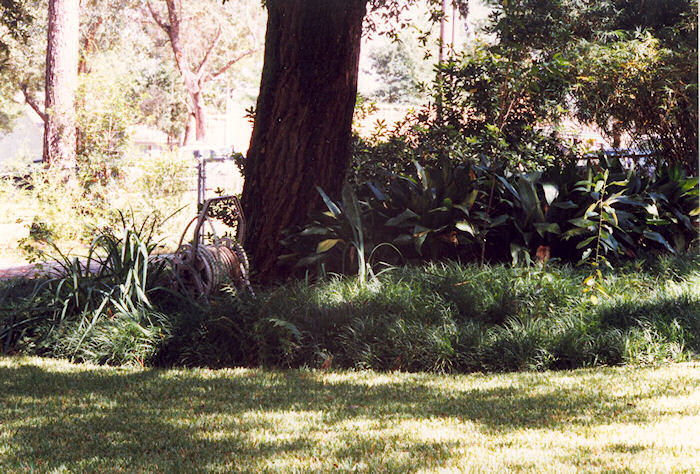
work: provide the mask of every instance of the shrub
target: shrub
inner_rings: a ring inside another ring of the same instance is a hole
[[[195,300],[175,294],[165,302],[160,302],[159,309],[167,313],[172,330],[168,339],[161,345],[154,364],[160,366],[210,367],[252,366],[257,365],[259,359],[254,325],[256,320],[252,309],[257,302],[246,292],[238,292],[234,287],[225,287],[218,293],[213,295],[207,300]]]
[[[680,167],[662,167],[650,176],[644,170],[624,169],[618,160],[599,158],[582,167],[573,162],[562,168],[530,173],[497,173],[483,166],[466,164],[446,165],[441,168],[425,168],[415,162],[415,171],[409,175],[392,174],[383,188],[377,183],[367,183],[356,190],[356,194],[345,192],[343,202],[335,203],[324,197],[330,212],[312,214],[307,226],[290,230],[283,242],[290,252],[281,258],[300,269],[311,269],[349,273],[363,270],[359,256],[364,253],[364,262],[396,264],[406,260],[413,262],[447,259],[462,261],[530,263],[554,258],[567,262],[591,263],[597,270],[603,263],[611,265],[648,252],[677,252],[687,250],[697,237],[698,215],[698,178],[687,178]],[[348,252],[356,239],[359,228],[364,252]]]
[[[121,308],[114,312],[109,311],[106,317],[93,313],[93,318],[89,319],[86,315],[78,319],[68,321],[57,329],[50,352],[51,356],[70,359],[74,361],[84,361],[98,364],[147,366],[152,364],[162,344],[170,338],[171,333],[170,320],[166,315],[142,307],[137,308]]]
[[[57,251],[56,267],[49,272],[54,276],[36,282],[31,292],[11,299],[0,321],[0,338],[4,352],[19,351],[105,363],[146,363],[156,352],[158,347],[169,332],[167,318],[155,310],[151,297],[159,287],[165,268],[164,261],[150,258],[159,245],[155,237],[158,222],[154,217],[138,224],[122,215],[122,233],[115,233],[109,228],[100,230],[84,259],[72,258]]]
[[[193,301],[161,288],[162,296],[148,288],[146,292],[153,307],[115,296],[105,305],[57,305],[54,293],[37,291],[18,280],[0,285],[0,341],[6,351],[49,355],[103,363],[202,366],[325,367],[388,370],[455,372],[566,369],[587,366],[684,360],[700,353],[700,274],[696,254],[672,258],[641,261],[604,276],[602,283],[609,294],[594,305],[582,291],[589,272],[567,266],[513,267],[498,265],[479,266],[450,263],[397,267],[366,282],[339,276],[313,283],[299,281],[251,295],[225,290],[205,301]],[[665,268],[666,279],[658,279],[656,269]],[[87,301],[83,293],[77,300]]]

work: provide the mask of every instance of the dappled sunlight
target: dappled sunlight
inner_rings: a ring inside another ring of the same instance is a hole
[[[649,469],[689,470],[700,457],[700,363],[690,363],[656,367],[601,368],[564,372],[445,376],[433,374],[297,371],[280,372],[244,369],[204,370],[142,370],[71,365],[63,361],[29,358],[0,358],[0,455],[4,472],[31,469],[101,470],[105,468],[133,470],[284,471],[296,470],[427,471],[455,471],[516,469],[570,472],[581,470]]]
[[[670,297],[680,297],[684,295],[696,295],[700,294],[700,272],[687,277],[682,281],[679,282],[675,281],[669,281],[667,285],[666,292]]]

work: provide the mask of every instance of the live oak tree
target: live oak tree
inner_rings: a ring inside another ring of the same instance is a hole
[[[270,281],[284,276],[284,271],[278,264],[283,229],[304,223],[310,210],[320,203],[318,187],[333,197],[338,197],[351,157],[351,125],[357,89],[358,71],[363,24],[370,29],[382,29],[382,23],[393,22],[393,28],[401,28],[396,22],[412,2],[404,0],[266,0],[268,18],[264,62],[253,132],[245,166],[245,179],[242,202],[248,223],[246,247],[252,260],[259,281]],[[443,4],[440,0],[429,0],[431,6]],[[375,15],[366,18],[368,10]]]
[[[242,201],[249,227],[246,245],[260,280],[270,280],[280,275],[277,263],[283,230],[303,221],[318,198],[317,186],[336,196],[340,188],[350,159],[352,116],[356,97],[360,48],[363,22],[366,12],[367,0],[267,0],[268,17],[264,63],[252,137],[247,157]]]
[[[284,276],[278,261],[283,230],[304,222],[310,210],[320,202],[318,187],[333,197],[338,197],[351,157],[351,127],[356,95],[363,22],[370,28],[381,28],[381,23],[397,20],[413,1],[385,0],[266,0],[268,17],[263,70],[252,135],[246,163],[242,201],[249,228],[245,243],[260,281],[269,281]],[[429,0],[430,5],[441,5],[440,0]],[[374,12],[375,16],[365,19],[368,11]]]
[[[261,282],[284,276],[277,260],[284,229],[304,223],[310,209],[320,203],[317,186],[333,197],[338,197],[350,157],[350,127],[356,88],[362,22],[366,12],[387,9],[393,13],[406,7],[411,1],[383,0],[267,0],[268,20],[262,81],[251,142],[245,168],[246,180],[243,192],[243,205],[249,222],[246,245]],[[646,29],[678,54],[660,70],[662,80],[679,76],[671,82],[655,81],[655,102],[640,104],[646,88],[636,88],[629,101],[616,109],[620,114],[611,114],[609,107],[598,107],[603,102],[619,101],[622,94],[605,92],[612,89],[607,70],[584,75],[599,79],[600,87],[584,89],[602,93],[596,100],[574,96],[579,115],[588,108],[604,115],[593,120],[604,125],[614,119],[669,144],[660,147],[683,156],[678,161],[697,163],[697,27],[686,11],[697,13],[697,0],[683,0],[678,2],[613,0],[601,2],[549,1],[522,0],[508,1],[490,0],[500,13],[491,19],[498,46],[508,53],[520,51],[528,58],[539,61],[565,61],[578,65],[577,45],[589,41],[616,48],[611,39],[618,30]],[[651,24],[643,16],[651,9],[666,12],[653,18],[665,18],[661,25]],[[643,127],[628,120],[646,109],[651,111]],[[561,83],[563,97],[568,88],[574,91],[581,74],[572,74],[571,83]],[[441,0],[430,0],[431,5],[446,9]],[[670,3],[681,5],[679,13],[669,7]]]

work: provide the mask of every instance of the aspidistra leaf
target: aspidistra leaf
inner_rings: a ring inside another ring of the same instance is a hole
[[[327,239],[320,242],[319,243],[316,250],[317,253],[323,253],[331,249],[337,244],[342,241],[340,240],[342,239]]]
[[[333,215],[333,217],[338,217],[342,214],[339,208],[328,196],[321,187],[318,186],[316,187],[328,209]]]

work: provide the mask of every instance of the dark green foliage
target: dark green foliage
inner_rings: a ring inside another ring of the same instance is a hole
[[[626,133],[636,147],[651,152],[658,163],[679,164],[690,173],[697,174],[698,164],[698,99],[697,0],[664,1],[654,0],[580,2],[573,0],[517,0],[506,2],[494,2],[495,9],[487,29],[499,39],[488,49],[512,58],[537,58],[535,62],[546,66],[558,55],[568,66],[556,80],[547,82],[546,94],[561,94],[555,102],[566,109],[573,101],[575,117],[587,123],[594,123],[618,144]],[[518,83],[526,85],[537,75],[525,74]]]
[[[356,195],[346,189],[344,202],[336,203],[325,197],[328,212],[312,214],[312,223],[289,232],[282,244],[290,250],[283,258],[288,263],[309,271],[353,273],[362,269],[366,274],[379,263],[391,264],[446,259],[461,261],[531,263],[553,258],[572,263],[591,263],[596,269],[605,264],[611,265],[648,252],[677,252],[687,250],[698,236],[698,179],[687,177],[679,165],[663,166],[651,174],[640,168],[624,169],[617,159],[589,157],[583,167],[574,161],[542,172],[498,173],[483,165],[461,164],[425,168],[416,163],[411,174],[387,174],[383,185],[370,182],[358,187]],[[364,252],[348,252],[361,235]],[[350,202],[356,202],[357,211],[351,219],[347,209]]]
[[[564,266],[538,268],[449,264],[397,267],[365,283],[339,277],[313,284],[298,282],[261,292],[255,297],[226,290],[204,303],[175,298],[157,302],[158,311],[141,306],[130,311],[114,311],[96,321],[85,336],[89,313],[58,325],[30,319],[31,311],[46,311],[52,302],[37,300],[31,305],[17,295],[32,293],[21,281],[7,283],[1,287],[3,341],[7,343],[9,322],[25,317],[20,339],[11,339],[11,351],[67,357],[94,362],[218,367],[237,366],[368,368],[382,370],[457,372],[565,369],[585,366],[682,360],[700,353],[700,262],[697,255],[687,254],[671,258],[641,260],[605,277],[604,285],[611,296],[594,305],[581,291],[588,272]]]
[[[542,122],[554,120],[566,111],[562,106],[565,87],[561,84],[571,65],[559,55],[545,62],[509,55],[478,45],[475,50],[451,59],[436,67],[436,76],[430,87],[431,102],[409,114],[390,131],[381,126],[369,139],[357,139],[350,179],[356,183],[380,177],[383,170],[405,173],[410,171],[414,161],[427,168],[443,166],[447,163],[479,163],[495,172],[541,169],[570,159],[572,143],[564,147],[554,132],[539,126]]]
[[[219,294],[215,295],[208,301],[193,301],[187,298],[178,298],[166,307],[172,327],[171,335],[162,345],[153,363],[160,366],[184,366],[189,367],[204,366],[216,368],[231,366],[254,366],[258,360],[256,349],[257,344],[253,328],[256,322],[251,311],[252,305],[256,302],[249,300],[248,293],[238,293],[232,288],[226,288]]]
[[[687,173],[697,173],[697,77],[696,0],[674,2],[666,9],[663,2],[651,2],[650,12],[638,2],[518,1],[497,3],[487,29],[498,41],[479,45],[438,65],[430,92],[433,100],[398,124],[392,132],[381,129],[371,138],[356,140],[355,159],[349,178],[362,204],[365,234],[374,245],[391,242],[410,261],[450,258],[462,261],[530,263],[551,257],[570,262],[587,262],[596,268],[650,251],[675,252],[689,248],[698,234],[698,180]],[[624,134],[649,155],[628,170],[616,158],[594,157],[556,135],[556,125],[561,117],[574,114],[585,123],[595,123],[617,143]],[[309,248],[317,243],[307,226],[285,240],[290,250],[287,261],[303,267],[318,265],[340,272],[349,267],[335,264],[338,256]]]
[[[442,166],[445,161],[488,161],[492,171],[536,171],[565,162],[576,145],[557,135],[557,126],[561,118],[574,116],[581,122],[599,127],[616,148],[634,148],[649,154],[646,162],[681,166],[690,174],[697,174],[698,159],[697,60],[697,0],[639,2],[605,1],[599,2],[514,0],[507,2],[493,2],[493,12],[485,30],[497,41],[475,44],[458,55],[452,56],[436,67],[435,78],[429,88],[430,102],[409,115],[390,132],[381,128],[373,137],[357,143],[351,180],[357,184],[375,178],[381,168],[406,173],[414,160],[425,166]]]
[[[542,269],[497,266],[483,267],[448,264],[396,268],[367,283],[338,278],[310,285],[301,281],[258,294],[254,299],[243,300],[224,296],[195,316],[196,325],[188,325],[193,317],[189,313],[178,318],[180,326],[159,363],[214,366],[237,365],[245,366],[366,368],[388,370],[459,372],[564,369],[586,366],[682,360],[700,352],[700,300],[697,293],[700,263],[696,255],[685,255],[673,260],[665,259],[643,262],[606,278],[605,284],[614,295],[595,306],[581,292],[587,272],[559,266]],[[654,270],[662,267],[669,269],[670,280],[658,280]]]

